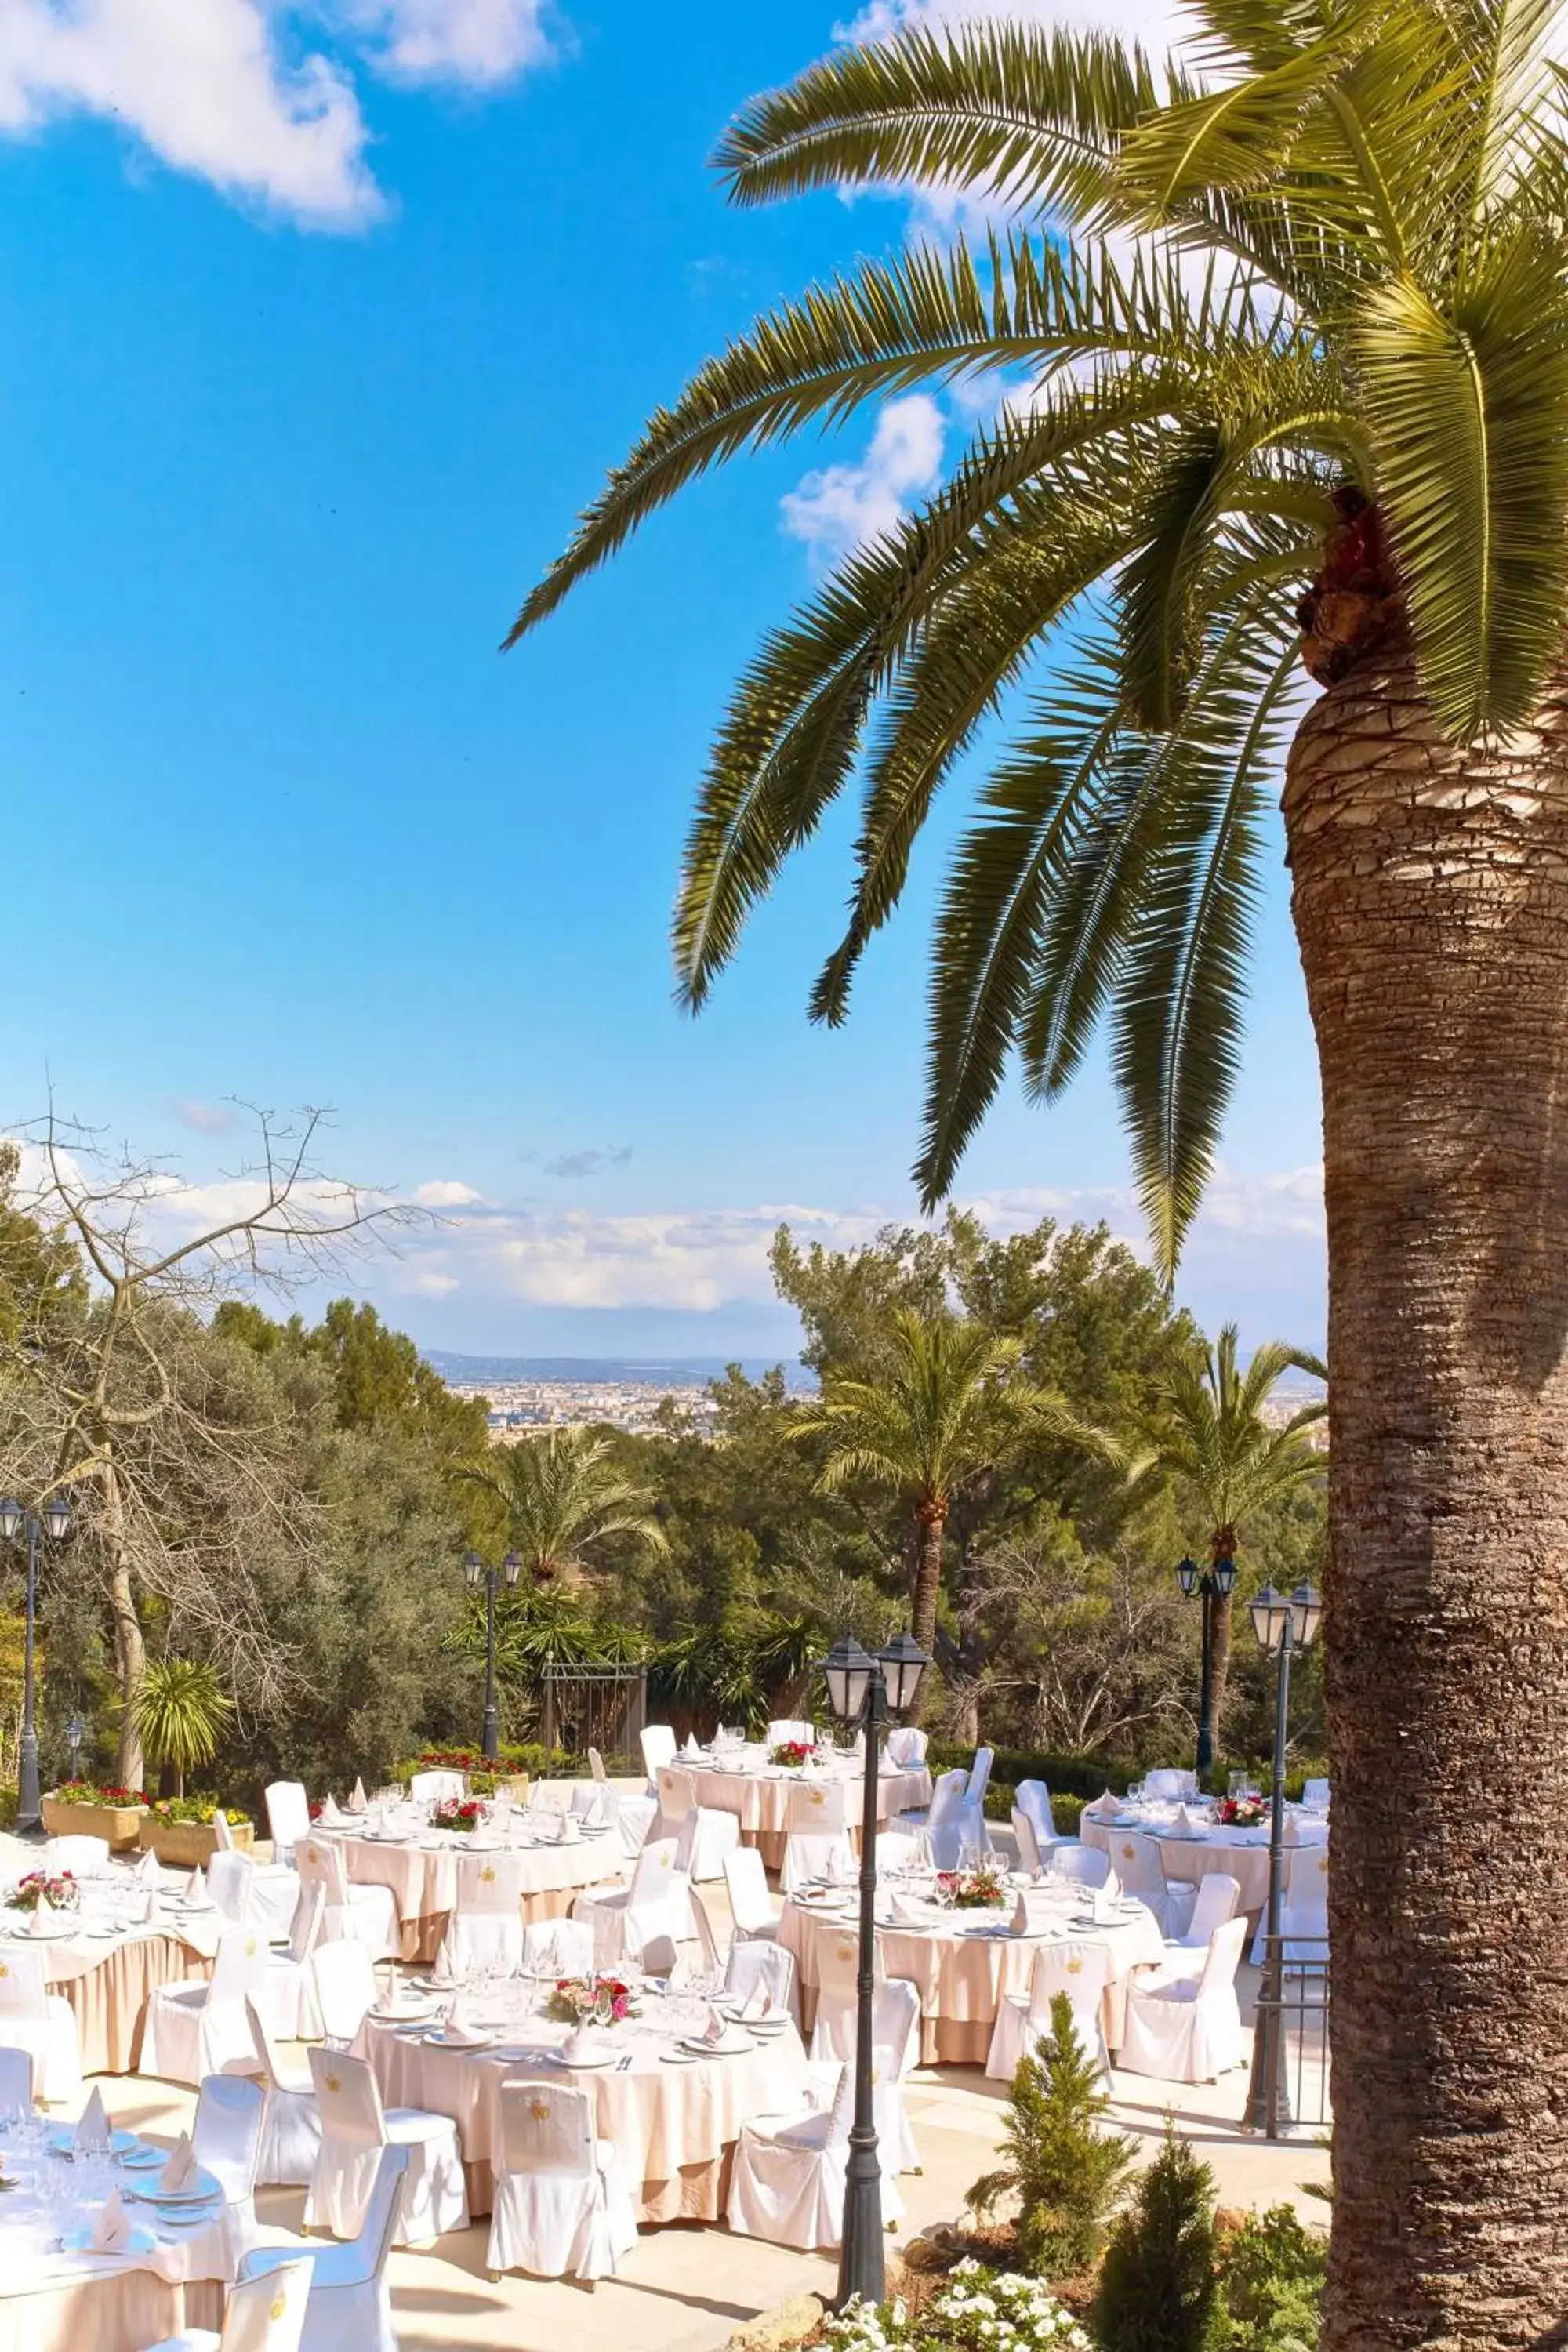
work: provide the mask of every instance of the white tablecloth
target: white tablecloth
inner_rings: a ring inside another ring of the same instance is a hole
[[[128,1927],[120,1924],[128,1906],[141,1902],[141,1891],[118,1871],[110,1876],[82,1882],[76,1932],[67,1937],[34,1934],[31,1916],[0,1908],[0,1966],[7,1945],[26,1945],[40,1953],[47,1985],[69,2002],[77,2017],[84,2074],[132,2072],[139,2059],[142,2016],[151,1991],[163,1984],[209,1976],[224,1916],[214,1908],[194,1913],[177,1910],[167,1896],[161,1896],[153,1920]]]
[[[886,1977],[912,1981],[921,1998],[921,2063],[984,2064],[1000,2001],[1007,1993],[1026,1993],[1035,1957],[1044,1938],[1014,1934],[1000,1913],[953,1913],[930,1931],[891,1926],[877,1930]],[[1080,1929],[1064,1924],[1049,1939],[1068,1953],[1095,1945],[1109,1952],[1111,1972],[1105,1997],[1103,2018],[1107,2042],[1115,2050],[1123,2036],[1126,1979],[1137,1965],[1163,1958],[1163,1937],[1152,1913],[1141,1904],[1112,1924]],[[829,1913],[791,1900],[784,1905],[778,1940],[795,1954],[802,1989],[803,2015],[808,2027],[815,2016],[823,1945],[827,1941],[856,1943],[858,1914],[852,1908]]]
[[[1107,1853],[1116,1863],[1119,1834],[1132,1827],[1156,1838],[1166,1878],[1194,1884],[1212,1872],[1226,1873],[1237,1879],[1240,1891],[1239,1909],[1250,1916],[1262,1911],[1268,1897],[1269,1830],[1267,1823],[1247,1828],[1210,1825],[1197,1838],[1181,1838],[1168,1834],[1175,1814],[1173,1807],[1160,1806],[1129,1810],[1117,1822],[1094,1822],[1085,1815],[1080,1822],[1080,1841]],[[1328,1841],[1327,1824],[1320,1818],[1292,1810],[1300,1844],[1321,1845]]]
[[[500,2149],[499,2094],[502,2081],[524,2076],[572,2083],[589,2091],[596,2109],[598,2135],[616,2146],[645,2223],[719,2219],[725,2208],[729,2152],[747,2118],[795,2108],[807,2078],[804,2051],[794,2027],[738,2054],[670,2063],[661,2056],[681,2032],[700,2032],[708,2011],[703,2000],[678,1996],[667,2002],[650,1997],[644,2014],[610,2030],[610,2045],[633,2060],[629,2069],[576,2070],[552,2064],[541,2053],[561,2047],[568,2029],[536,2015],[509,2028],[505,2053],[448,2050],[432,2046],[421,2033],[367,2018],[354,2047],[373,2063],[385,2104],[418,2107],[452,2117],[458,2126],[472,2210],[487,2212],[493,2204],[493,2160]]]
[[[790,1791],[805,1781],[835,1780],[844,1784],[850,1833],[858,1844],[864,1769],[850,1758],[833,1767],[796,1770],[771,1768],[761,1762],[742,1766],[676,1757],[674,1762],[690,1775],[698,1805],[738,1814],[743,1843],[758,1848],[768,1869],[778,1870],[783,1863]],[[878,1813],[880,1823],[895,1822],[900,1815],[930,1808],[931,1778],[923,1767],[906,1770],[884,1764],[879,1778]]]
[[[337,1841],[349,1879],[356,1883],[386,1886],[393,1894],[405,1961],[431,1962],[439,1948],[456,1899],[458,1858],[463,1852],[482,1850],[470,1836],[426,1832],[416,1838],[388,1840],[335,1828],[322,1832]],[[525,1922],[568,1916],[575,1895],[595,1885],[624,1882],[631,1867],[622,1843],[614,1831],[564,1843],[534,1841],[530,1831],[512,1825],[505,1834],[506,1850],[519,1853],[522,1864],[521,1916]]]

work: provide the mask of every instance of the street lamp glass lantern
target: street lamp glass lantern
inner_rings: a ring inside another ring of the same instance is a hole
[[[13,1497],[0,1502],[0,1536],[8,1541],[15,1540],[22,1527],[24,1515],[21,1507]]]
[[[506,1583],[510,1587],[515,1586],[518,1581],[522,1562],[520,1554],[514,1549],[509,1549],[503,1559],[502,1568]]]
[[[73,1715],[66,1727],[66,1738],[72,1749],[79,1748],[86,1738],[87,1726],[79,1715]]]
[[[54,1540],[63,1540],[68,1533],[71,1522],[71,1508],[68,1496],[58,1493],[46,1503],[43,1514],[48,1535]]]
[[[476,1588],[482,1582],[485,1572],[485,1564],[477,1551],[471,1549],[466,1554],[463,1564],[465,1578],[469,1585]]]
[[[1183,1559],[1177,1565],[1175,1571],[1183,1596],[1191,1599],[1198,1590],[1200,1574],[1196,1561],[1189,1556]]]
[[[854,1637],[840,1637],[823,1664],[830,1709],[836,1719],[846,1725],[858,1722],[863,1711],[872,1669],[872,1660]]]
[[[901,1631],[879,1654],[885,1676],[889,1706],[894,1714],[902,1714],[915,1707],[924,1676],[931,1661],[908,1632]]]
[[[1270,1654],[1277,1652],[1284,1642],[1286,1626],[1293,1614],[1290,1601],[1268,1584],[1258,1593],[1248,1605],[1255,1633],[1261,1648]]]
[[[1215,1591],[1222,1598],[1229,1597],[1234,1590],[1237,1579],[1236,1560],[1227,1555],[1222,1555],[1214,1560],[1212,1572]]]
[[[1317,1591],[1307,1582],[1297,1587],[1290,1599],[1290,1610],[1293,1620],[1293,1641],[1295,1645],[1303,1647],[1310,1643],[1316,1635],[1321,1617],[1321,1599]]]

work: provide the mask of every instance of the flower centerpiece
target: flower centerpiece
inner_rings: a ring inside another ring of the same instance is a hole
[[[1223,1798],[1215,1801],[1214,1817],[1216,1822],[1225,1826],[1251,1827],[1261,1825],[1267,1815],[1268,1801],[1258,1793]]]
[[[145,1808],[149,1802],[145,1791],[115,1784],[97,1784],[85,1780],[62,1781],[52,1793],[59,1802],[72,1805],[114,1809],[128,1808]]]
[[[813,1751],[805,1742],[791,1740],[780,1743],[770,1748],[768,1759],[771,1765],[787,1769],[799,1769],[804,1768]]]
[[[72,1873],[50,1874],[40,1870],[29,1874],[19,1880],[6,1899],[7,1907],[20,1912],[36,1913],[40,1909],[68,1910],[78,1907],[79,1899],[78,1885]]]
[[[1006,1900],[1007,1888],[1001,1866],[992,1861],[967,1870],[939,1872],[936,1878],[937,1900],[955,1911],[998,1907]]]
[[[433,1825],[438,1829],[457,1833],[470,1834],[479,1827],[484,1817],[484,1807],[479,1801],[471,1798],[463,1800],[447,1799],[437,1803],[433,1813]]]
[[[630,1989],[624,1981],[606,1975],[559,1979],[547,2004],[547,2014],[556,2021],[575,2025],[598,2016],[605,2002],[608,2002],[610,2021],[620,2022],[634,2011]]]

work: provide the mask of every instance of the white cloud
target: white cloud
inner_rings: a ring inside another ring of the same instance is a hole
[[[500,81],[549,56],[551,47],[544,26],[545,0],[347,0],[347,21],[375,37],[377,61],[395,75],[410,79],[454,79],[480,85]]]
[[[930,490],[939,478],[944,431],[941,411],[929,394],[913,394],[888,403],[880,412],[866,457],[859,465],[837,464],[808,473],[781,502],[786,531],[810,546],[815,557],[823,563],[889,531],[899,521],[910,495]]]
[[[31,134],[74,112],[103,117],[173,169],[204,179],[231,198],[258,205],[307,226],[351,230],[376,218],[384,205],[364,158],[369,133],[346,63],[322,45],[331,37],[364,54],[373,68],[405,80],[448,79],[476,86],[495,85],[548,55],[543,0],[0,0],[0,134]]]
[[[416,1186],[413,1195],[414,1200],[419,1206],[435,1211],[445,1210],[478,1204],[482,1197],[475,1189],[458,1180],[433,1180]]]
[[[232,1133],[240,1123],[240,1114],[234,1106],[225,1103],[214,1104],[196,1097],[184,1097],[174,1099],[165,1106],[168,1111],[180,1124],[199,1134],[213,1136]]]
[[[837,38],[857,41],[875,40],[911,26],[957,26],[966,22],[1005,19],[1044,26],[1110,31],[1156,52],[1177,42],[1192,27],[1191,13],[1175,5],[1162,5],[1162,0],[870,0],[850,21],[835,27]]]

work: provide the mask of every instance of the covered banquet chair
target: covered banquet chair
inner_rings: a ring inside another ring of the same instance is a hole
[[[777,1935],[781,1915],[772,1899],[761,1854],[753,1848],[738,1845],[724,1856],[724,1875],[736,1939],[745,1940],[773,1940]]]
[[[1118,1831],[1111,1857],[1124,1895],[1142,1903],[1153,1915],[1163,1937],[1179,1935],[1191,1916],[1196,1890],[1190,1882],[1172,1881],[1167,1877],[1158,1840],[1143,1832]]]
[[[392,1891],[384,1885],[355,1884],[349,1879],[342,1852],[334,1839],[312,1832],[296,1848],[296,1862],[302,1887],[321,1886],[325,1898],[319,1939],[323,1943],[350,1938],[362,1942],[375,1959],[397,1957],[400,1948],[395,1902]]]
[[[522,1860],[519,1853],[483,1850],[460,1853],[456,1865],[456,1905],[449,1916],[437,1959],[437,1973],[458,1978],[481,1967],[509,1976],[517,1973],[522,1963],[524,1938],[521,1915]]]
[[[1110,1956],[1104,1943],[1046,1944],[1035,1954],[1027,1994],[1004,1994],[1000,2000],[985,2067],[986,2076],[1011,2081],[1023,2056],[1034,2054],[1037,2042],[1052,2035],[1051,2001],[1065,1993],[1071,2008],[1073,2026],[1086,2053],[1108,2074],[1110,2062],[1102,2025],[1102,2000],[1110,1972]]]
[[[308,1795],[303,1782],[291,1780],[268,1783],[264,1792],[269,1834],[273,1846],[275,1862],[290,1860],[294,1846],[310,1835],[311,1827]]]
[[[1143,1784],[1146,1797],[1156,1801],[1183,1801],[1196,1798],[1199,1792],[1196,1772],[1191,1769],[1173,1768],[1157,1768],[1147,1772]]]
[[[312,2269],[300,2352],[399,2352],[385,2275],[410,2152],[404,2147],[385,2147],[380,2151],[358,2234],[347,2243],[322,2247],[294,2244],[252,2249],[242,2264],[242,2281],[271,2276],[304,2255]]]
[[[219,2332],[203,2328],[187,2329],[152,2347],[150,2352],[300,2352],[313,2272],[312,2261],[284,2249],[287,2258],[276,2268],[248,2279],[230,2290]]]
[[[255,2056],[246,2009],[247,1996],[265,2003],[270,1953],[260,1929],[253,1926],[226,1926],[220,1934],[211,1979],[185,1979],[154,1988],[146,2008],[140,2072],[195,2086],[210,2074],[252,2072]]]
[[[811,1880],[836,1876],[847,1883],[856,1874],[856,1858],[847,1825],[847,1786],[843,1780],[803,1780],[789,1788],[786,1807],[786,1839],[780,1882],[785,1894],[792,1894]]]
[[[208,2075],[201,2084],[191,2135],[195,2160],[219,2182],[224,2200],[221,2221],[226,2258],[232,2274],[258,2236],[255,2200],[266,2113],[266,2091],[260,2084],[238,2074]]]
[[[246,2007],[257,2069],[266,2096],[257,2174],[258,2186],[309,2186],[321,2140],[321,2124],[309,2070],[288,2069],[279,2059],[267,2020],[254,1998],[247,1998]]]
[[[854,2116],[853,2068],[843,2066],[830,2105],[786,2116],[745,2122],[736,2147],[725,2218],[731,2231],[806,2251],[835,2248],[840,2242],[849,2134]],[[884,2221],[897,2221],[904,2211],[896,2175],[897,2149],[890,2150],[879,2135]],[[894,2076],[893,2055],[884,2048],[873,2052],[873,2084]]]
[[[1103,1850],[1071,1841],[1059,1841],[1044,1859],[1047,1874],[1081,1885],[1094,1891],[1120,1893],[1120,1885],[1110,1857]]]
[[[594,1930],[596,1967],[612,1969],[626,1953],[628,1914],[636,1909],[643,1935],[662,1930],[678,1943],[689,1937],[693,1928],[685,1875],[677,1868],[677,1842],[674,1837],[648,1842],[640,1852],[628,1886],[597,1887],[574,1898],[572,1918],[588,1923]],[[660,1906],[658,1923],[650,1916],[650,1906]]]
[[[83,2088],[79,2032],[75,2013],[64,1997],[47,1991],[41,1954],[10,1943],[0,1958],[0,2042],[26,2051],[32,2061],[37,2098],[48,2105],[79,2103]]]
[[[1117,2061],[1121,2070],[1183,2083],[1208,2082],[1242,2063],[1246,2052],[1234,1980],[1247,1936],[1247,1919],[1235,1917],[1215,1931],[1199,1976],[1134,1975],[1127,1988],[1126,2025]]]
[[[678,1842],[678,1864],[692,1881],[711,1881],[723,1875],[725,1857],[741,1844],[739,1815],[727,1810],[704,1808],[697,1803],[691,1773],[677,1763],[660,1768],[656,1777],[659,1811],[655,1834],[660,1838],[674,1836]]]
[[[468,2203],[458,2128],[452,2118],[419,2109],[384,2109],[369,2063],[346,2053],[312,2048],[308,2053],[321,2125],[321,2140],[306,2200],[304,2226],[326,2228],[340,2237],[353,2236],[363,2225],[376,2181],[378,2158],[388,2146],[403,2149],[409,2158],[394,2242],[402,2246],[426,2245],[468,2224]]]
[[[580,2086],[531,2080],[503,2081],[499,2095],[501,2147],[486,2261],[491,2278],[516,2269],[546,2277],[575,2276],[591,2282],[616,2272],[618,2258],[637,2242],[637,2224],[632,2192],[613,2143],[597,2138],[591,2096]]]

